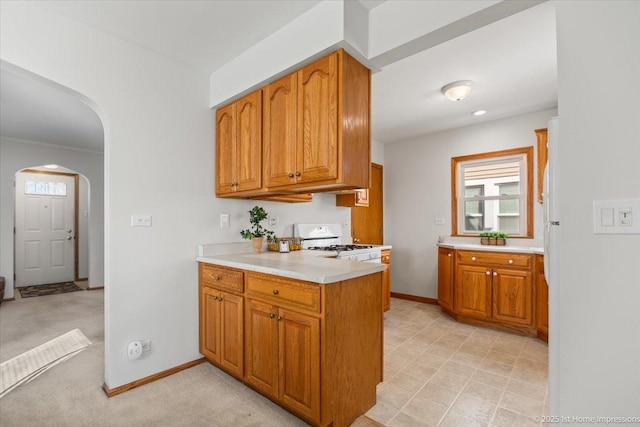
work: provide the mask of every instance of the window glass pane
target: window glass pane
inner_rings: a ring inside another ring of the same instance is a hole
[[[465,221],[465,231],[480,231],[484,229],[484,201],[466,201],[464,205],[465,207],[464,215]]]
[[[509,234],[514,234],[518,232],[519,226],[519,216],[500,216],[498,222],[500,231],[505,232]]]
[[[24,190],[25,194],[38,195],[44,195],[67,196],[67,186],[65,183],[57,182],[43,182],[37,181],[29,180],[25,182],[25,188]]]

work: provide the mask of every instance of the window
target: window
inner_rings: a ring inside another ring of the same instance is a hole
[[[516,149],[452,158],[452,208],[452,235],[463,236],[476,236],[482,231],[499,231],[508,233],[511,237],[533,237],[532,160],[533,147],[526,147]]]
[[[46,182],[30,180],[25,181],[25,188],[24,193],[28,195],[44,195],[63,196],[67,196],[67,187],[65,183],[59,182]]]

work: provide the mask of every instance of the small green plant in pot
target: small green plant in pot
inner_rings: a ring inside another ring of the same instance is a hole
[[[506,245],[506,239],[509,237],[507,233],[501,232],[496,232],[495,234],[494,232],[496,239],[496,245],[498,245],[502,246]]]
[[[489,239],[491,235],[491,232],[485,231],[479,233],[480,240],[482,245],[489,245]]]
[[[252,240],[255,253],[260,253],[264,237],[273,238],[275,234],[271,231],[264,228],[260,223],[267,218],[268,214],[261,206],[256,206],[249,211],[249,219],[251,226],[249,229],[242,230],[240,233],[243,238]]]

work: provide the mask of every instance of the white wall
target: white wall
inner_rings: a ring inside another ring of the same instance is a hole
[[[640,87],[637,83],[640,70],[640,1],[561,1],[556,3],[557,17],[559,108],[559,157],[558,184],[560,219],[559,235],[558,286],[550,288],[550,412],[557,415],[604,416],[640,416],[640,235],[593,235],[593,202],[597,200],[640,198]],[[615,90],[616,86],[624,87],[623,91]]]
[[[214,116],[209,107],[209,78],[153,53],[58,15],[48,12],[29,2],[1,2],[0,7],[0,55],[3,60],[64,86],[95,108],[103,122],[105,131],[105,376],[107,387],[113,388],[199,358],[198,345],[197,266],[195,262],[198,243],[240,241],[239,230],[248,226],[248,211],[256,202],[214,198]],[[282,235],[295,222],[320,221],[349,222],[349,208],[334,208],[334,195],[321,195],[313,203],[297,205],[260,202],[271,214],[279,216]],[[126,356],[126,344],[135,339],[151,339],[154,349],[139,360],[129,361]],[[152,228],[131,228],[131,214],[149,214],[153,216]],[[231,214],[232,227],[226,231],[219,228],[219,213]],[[82,168],[70,166],[90,177]]]
[[[391,282],[393,292],[437,299],[437,240],[440,235],[451,236],[451,157],[528,146],[536,146],[536,136],[533,130],[546,127],[548,119],[557,114],[555,109],[499,120],[429,135],[410,141],[384,144],[385,175],[384,179],[385,195],[385,243],[393,245],[394,259]],[[542,239],[542,206],[534,202],[534,239]],[[434,225],[434,218],[445,218],[445,225]],[[534,171],[536,163],[536,152],[534,147]],[[523,239],[518,239],[518,244],[523,244]]]
[[[88,248],[88,259],[82,261],[91,273],[88,277],[90,287],[99,287],[104,285],[104,215],[103,168],[104,158],[102,153],[58,147],[53,145],[18,140],[6,138],[0,138],[0,275],[6,278],[5,298],[10,298],[14,296],[13,283],[14,264],[13,239],[14,215],[15,210],[13,184],[16,172],[25,168],[47,164],[57,164],[82,174],[90,181],[91,187],[90,203],[92,210],[88,225],[88,230],[91,235],[91,244]]]

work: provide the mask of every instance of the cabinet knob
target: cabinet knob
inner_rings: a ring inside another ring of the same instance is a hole
[[[219,281],[221,280],[221,276],[220,275],[216,275],[214,278],[215,281]]]
[[[511,259],[509,260],[508,261],[509,264],[513,264],[513,260]]]
[[[220,299],[216,296],[213,297],[215,301],[216,300]]]
[[[491,272],[490,271],[486,271],[486,275],[491,275]]]
[[[280,292],[276,289],[273,290],[273,295],[278,295],[279,293]]]
[[[223,297],[222,296],[218,298],[219,301],[223,301]]]
[[[282,321],[282,317],[280,316],[278,316],[277,319],[277,321]]]
[[[450,252],[448,255],[447,253],[448,257],[449,257],[453,256],[452,255]]]
[[[472,257],[471,259],[472,261],[476,261],[476,257]]]
[[[270,313],[269,316],[269,318],[273,319],[275,316],[273,313]]]
[[[493,276],[497,276],[499,274],[497,272],[493,272]]]
[[[299,177],[301,176],[301,173],[300,172],[296,172],[296,176]]]
[[[288,176],[289,178],[293,178],[294,176],[294,174],[293,173],[289,173]]]

